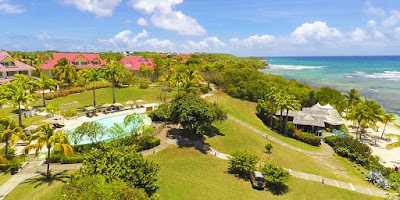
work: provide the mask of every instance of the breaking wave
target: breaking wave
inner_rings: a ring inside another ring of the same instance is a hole
[[[309,66],[293,65],[269,65],[269,68],[273,69],[282,70],[294,70],[298,71],[312,69],[321,69],[325,67],[326,66]]]
[[[364,72],[356,71],[355,71],[350,75],[352,76],[362,78],[373,79],[377,79],[393,81],[400,81],[400,71],[388,71],[372,73],[368,74]],[[349,78],[348,76],[347,78]]]

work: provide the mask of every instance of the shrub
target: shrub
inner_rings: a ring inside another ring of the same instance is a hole
[[[146,89],[148,88],[150,84],[150,80],[145,78],[141,78],[140,80],[139,78],[138,85],[139,83],[139,88],[142,89]]]
[[[84,158],[82,154],[79,154],[75,153],[74,156],[62,157],[60,161],[63,164],[69,164],[82,163],[84,159]]]
[[[271,153],[271,151],[273,147],[274,146],[270,143],[269,143],[265,145],[265,148],[268,153]]]
[[[272,186],[274,186],[281,187],[285,185],[289,178],[289,172],[285,170],[282,167],[269,163],[263,167],[261,168],[261,172],[264,176],[264,177],[266,184],[267,187]]]
[[[74,110],[67,110],[63,112],[62,111],[62,115],[65,117],[73,117],[77,115],[77,112]]]
[[[168,105],[164,104],[160,104],[157,109],[148,113],[148,115],[152,120],[153,121],[168,121],[170,117],[170,113]]]
[[[241,177],[247,177],[249,173],[255,170],[255,167],[259,159],[260,158],[256,155],[248,152],[249,151],[243,150],[237,150],[232,153],[232,157],[229,158],[229,165],[230,163],[229,171],[230,173],[239,175]]]
[[[201,87],[200,89],[201,93],[205,94],[211,91],[212,89],[210,87],[206,86],[205,87]]]
[[[158,138],[151,136],[145,136],[141,138],[138,141],[137,145],[139,146],[139,150],[145,150],[150,149],[156,146],[160,145],[160,138]]]
[[[310,133],[304,132],[298,129],[294,129],[294,133],[292,134],[292,138],[296,139],[311,145],[316,146],[320,146],[321,142],[321,138]]]
[[[344,137],[330,136],[324,138],[325,142],[331,146],[332,146],[336,153],[341,156],[345,157],[354,162],[363,166],[369,166],[369,165],[374,159],[371,153],[371,149],[366,145],[351,137]]]

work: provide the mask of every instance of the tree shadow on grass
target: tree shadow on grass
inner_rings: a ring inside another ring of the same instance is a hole
[[[173,128],[168,131],[168,135],[173,139],[177,139],[177,144],[179,148],[194,148],[204,154],[206,154],[209,149],[208,144],[203,143],[203,138],[205,138],[201,135],[191,134],[186,132],[182,129]]]
[[[282,195],[288,192],[289,191],[289,187],[285,184],[268,184],[267,182],[266,187],[266,189],[272,193],[274,195]]]
[[[45,173],[40,173],[42,174],[38,177],[29,179],[25,181],[25,183],[34,184],[35,184],[34,188],[38,187],[41,185],[46,184],[49,186],[55,182],[58,182],[67,183],[67,181],[70,177],[71,176],[67,174],[68,170],[64,170],[51,175],[51,176],[48,180]]]

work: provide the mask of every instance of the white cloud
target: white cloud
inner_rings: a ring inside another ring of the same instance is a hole
[[[6,2],[9,2],[6,0],[0,0],[0,13],[3,14],[20,14],[25,12],[25,9],[24,9],[17,5],[14,5]]]
[[[326,23],[321,21],[316,21],[313,23],[305,23],[295,29],[290,35],[291,39],[294,44],[304,44],[316,42],[322,42],[335,41],[342,38],[343,36],[341,32],[335,28],[332,28],[328,27]]]
[[[198,42],[190,41],[187,42],[187,44],[183,45],[184,48],[188,50],[192,50],[196,51],[200,50],[204,51],[206,50],[217,49],[226,46],[226,44],[218,39],[217,37],[207,37],[202,40]]]
[[[382,17],[386,15],[385,11],[383,9],[372,6],[374,5],[369,1],[366,2],[366,7],[367,7],[364,11],[369,14],[380,16]]]
[[[390,12],[391,16],[383,21],[382,24],[385,26],[393,26],[397,24],[400,20],[400,12],[397,10],[393,10]]]
[[[43,41],[50,40],[54,38],[53,36],[49,35],[46,33],[40,33],[42,34],[38,34],[37,33],[36,38]]]
[[[357,42],[363,41],[368,39],[369,37],[365,31],[359,28],[356,28],[355,30],[349,33],[349,36],[352,41],[359,41]]]
[[[139,18],[137,21],[137,25],[142,26],[148,26],[148,21],[147,23],[146,19],[142,18]]]
[[[270,44],[274,41],[275,37],[270,35],[265,35],[257,36],[259,35],[254,35],[252,36],[251,36],[242,40],[237,39],[239,38],[234,38],[230,40],[231,43],[236,46],[240,47],[251,48],[255,47],[259,48],[264,47]]]
[[[171,50],[174,46],[174,44],[169,40],[160,40],[156,38],[153,38],[142,41],[141,40],[148,37],[149,33],[145,30],[144,30],[136,35],[132,37],[132,31],[128,30],[124,30],[115,35],[114,37],[106,39],[100,39],[99,42],[104,43],[105,43],[114,47],[114,50],[120,51],[120,50],[124,51],[126,50],[149,51],[167,51]]]
[[[96,17],[105,17],[110,16],[112,15],[115,8],[120,4],[122,0],[63,0],[63,4],[64,3],[68,5],[73,5],[79,10],[83,12],[87,12],[92,13],[96,15]]]
[[[187,16],[180,11],[175,10],[175,6],[179,4],[183,3],[183,0],[130,0],[130,6],[146,14],[151,15],[151,21],[154,26],[168,30],[176,32],[181,35],[196,35],[198,36],[205,35],[207,32],[202,26],[198,24],[197,20],[188,16]]]

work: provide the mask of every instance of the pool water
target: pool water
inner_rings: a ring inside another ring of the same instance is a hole
[[[107,129],[111,128],[115,123],[122,124],[125,118],[128,114],[120,114],[122,115],[117,115],[104,118],[96,120],[94,121],[99,123],[102,125]],[[143,121],[138,121],[137,126],[138,127],[142,125],[143,123],[146,125],[151,125],[151,120],[147,115],[141,114],[139,115],[142,117]],[[92,142],[88,137],[84,136],[77,144],[78,145],[80,145],[92,143]],[[113,139],[112,138],[112,136],[109,132],[102,137],[101,138],[97,138],[97,141],[105,141]],[[73,128],[68,131],[68,133],[72,133],[77,128]],[[76,145],[71,138],[70,139],[71,144]]]

